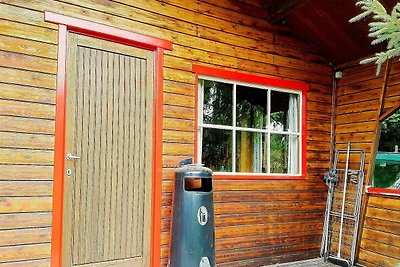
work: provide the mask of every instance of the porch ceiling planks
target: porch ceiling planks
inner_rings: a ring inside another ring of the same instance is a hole
[[[290,27],[300,36],[307,40],[319,50],[325,57],[325,59],[335,65],[347,62],[367,56],[384,49],[384,45],[376,46],[371,46],[371,40],[368,36],[368,27],[369,19],[350,24],[349,20],[353,17],[361,12],[360,8],[355,6],[356,1],[340,0],[327,0],[323,1],[317,0],[284,0],[280,1],[274,0],[264,0],[264,6],[268,13],[267,20],[276,25],[285,25]],[[390,13],[397,2],[396,0],[381,0],[381,2]]]
[[[309,0],[290,0],[286,1],[277,1],[273,4],[268,7],[268,14],[267,18],[268,22],[272,24],[278,22],[283,19],[285,19],[289,14],[293,12],[299,7],[307,2]]]

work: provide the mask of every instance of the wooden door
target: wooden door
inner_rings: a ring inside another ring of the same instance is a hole
[[[150,266],[150,256],[151,191],[153,156],[153,52],[80,35],[70,34],[68,41],[66,124],[66,169],[64,195],[63,234],[63,266]]]

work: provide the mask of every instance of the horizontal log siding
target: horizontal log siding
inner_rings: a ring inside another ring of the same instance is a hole
[[[180,0],[159,1],[139,0],[98,1],[92,0],[27,1],[23,0],[3,0],[0,4],[0,232],[0,266],[49,266],[50,241],[56,75],[57,45],[57,25],[44,23],[44,10],[93,21],[173,41],[173,50],[165,52],[164,70],[163,175],[162,265],[166,265],[169,250],[170,238],[169,234],[174,168],[180,159],[192,156],[194,151],[195,109],[195,75],[191,72],[193,63],[271,77],[301,81],[309,84],[307,156],[307,181],[277,181],[215,180],[217,255],[218,266],[252,266],[314,257],[318,253],[325,201],[323,193],[326,189],[320,178],[329,166],[330,100],[331,70],[311,47],[300,40],[272,33],[271,28],[262,18],[261,8],[255,13],[244,8],[257,6],[261,1],[250,0],[234,2],[211,0],[204,1]]]
[[[385,67],[377,78],[375,72],[375,65],[370,65],[358,65],[347,67],[344,71],[344,77],[338,82],[337,97],[336,122],[336,144],[337,148],[345,148],[346,142],[351,141],[353,148],[360,148],[365,150],[367,158],[365,168],[367,172],[371,161],[371,153],[375,136],[374,132],[377,125],[375,118],[378,108]],[[365,217],[362,223],[364,225],[360,242],[359,263],[368,266],[395,266],[395,263],[400,263],[400,245],[398,241],[400,238],[400,220],[400,201],[399,197],[386,197],[379,195],[372,195],[368,196],[364,195],[364,199],[367,198],[367,204]],[[392,67],[384,109],[386,110],[392,107],[400,101],[400,62],[394,61]],[[368,176],[368,171],[366,174],[366,181]]]

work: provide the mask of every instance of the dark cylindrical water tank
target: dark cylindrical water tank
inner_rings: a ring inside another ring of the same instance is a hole
[[[197,164],[187,164],[177,169],[176,174],[173,211],[171,255],[170,267],[212,267],[216,266],[215,261],[214,211],[214,207],[212,171],[210,169]]]

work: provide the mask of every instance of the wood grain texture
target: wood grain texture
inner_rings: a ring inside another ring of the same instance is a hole
[[[0,123],[2,131],[18,132],[31,133],[36,134],[34,133],[54,134],[54,120],[50,120],[31,118],[26,118],[0,115]]]
[[[38,243],[51,242],[51,228],[47,227],[48,228],[40,228],[24,229],[10,230],[6,230],[0,231],[0,236],[2,237],[0,241],[0,246],[10,246],[22,244]]]
[[[0,266],[3,267],[23,267],[27,266],[34,267],[50,267],[50,259],[41,259],[39,260],[32,260],[20,261],[16,261],[8,263],[0,263]]]
[[[55,98],[56,92],[53,90],[48,90],[40,88],[33,87],[27,86],[23,86],[12,84],[0,83],[0,98],[8,100],[17,100],[31,102],[50,104],[55,104]]]
[[[0,46],[1,50],[11,52],[24,54],[28,55],[48,58],[55,59],[57,58],[57,49],[56,45],[48,44],[37,41],[34,41],[16,37],[12,36],[0,35]]]
[[[22,258],[27,260],[32,259],[39,259],[48,257],[48,256],[50,252],[50,243],[40,243],[42,244],[25,245],[5,247],[0,247],[0,263],[5,263],[10,262],[17,261]]]
[[[50,89],[54,89],[55,87],[56,78],[54,74],[49,74],[24,70],[14,69],[10,68],[0,67],[0,81],[12,84],[22,85],[29,86],[35,86]]]
[[[69,52],[69,94],[67,100],[67,138],[66,147],[69,152],[80,156],[79,160],[66,162],[66,167],[71,168],[72,173],[65,185],[65,192],[63,261],[66,267],[71,261],[74,266],[88,265],[105,266],[111,263],[115,266],[148,266],[149,256],[151,205],[150,194],[151,190],[153,106],[153,60],[153,52],[95,39],[71,34]]]
[[[54,155],[53,151],[43,150],[18,149],[6,148],[0,148],[0,164],[10,164],[33,165],[45,165],[49,166],[53,164]]]
[[[37,71],[50,74],[55,74],[56,72],[55,63],[53,59],[42,58],[10,52],[0,51],[0,66],[10,67],[18,69],[31,70]]]
[[[34,103],[23,103],[23,104],[18,101],[8,100],[0,100],[0,110],[1,114],[11,116],[26,117],[33,118],[50,119],[54,118],[55,114],[55,105],[50,105]]]
[[[30,213],[16,213],[0,214],[0,229],[5,230],[13,229],[26,228],[44,227],[51,226],[51,212],[34,212]]]
[[[0,181],[0,195],[5,196],[52,196],[52,182],[48,181]],[[33,187],[36,190],[32,190]]]
[[[165,52],[164,73],[163,166],[163,194],[171,194],[174,169],[179,160],[192,156],[194,152],[196,104],[195,76],[191,65],[197,64],[271,77],[307,82],[310,86],[308,112],[309,134],[307,138],[308,178],[304,181],[278,181],[220,180],[215,182],[218,209],[216,234],[225,236],[217,240],[217,258],[221,266],[249,266],[315,257],[322,229],[315,223],[323,218],[323,205],[326,188],[321,179],[328,166],[329,149],[331,69],[317,51],[299,38],[282,34],[272,29],[261,16],[261,0],[221,1],[209,0],[197,2],[190,1],[120,0],[116,1],[74,0],[39,0],[35,1],[13,0],[3,0],[0,9],[0,47],[2,58],[0,62],[0,99],[1,103],[0,126],[2,137],[0,147],[0,180],[7,183],[3,194],[13,194],[12,198],[33,197],[47,198],[48,183],[52,180],[55,89],[55,73],[57,53],[57,26],[43,21],[44,11],[59,13],[173,41],[173,50]],[[107,135],[99,144],[99,150],[107,149],[89,160],[96,160],[100,168],[107,170],[106,174],[114,179],[104,183],[92,182],[96,189],[90,196],[93,200],[105,198],[107,202],[101,215],[113,222],[108,228],[100,221],[97,226],[100,231],[84,230],[109,242],[115,242],[115,236],[108,233],[119,231],[132,234],[137,230],[126,228],[116,229],[115,223],[134,224],[138,223],[120,208],[125,201],[134,203],[135,180],[117,180],[118,175],[111,172],[112,162],[104,159],[105,155],[120,156],[118,171],[124,173],[123,165],[131,155],[114,153],[107,144],[115,142],[117,149],[132,145],[120,140],[131,134],[144,134],[139,128],[123,129],[114,137],[100,126],[122,118],[118,112],[104,113],[85,99],[78,99],[78,104],[100,116],[91,122],[95,130],[75,129],[83,135],[93,134],[97,140],[100,132]],[[16,228],[41,228],[49,226],[47,211],[19,213],[17,207],[13,206],[15,210],[1,215],[7,223],[7,228],[14,229],[10,222],[15,222]],[[269,234],[275,232],[262,221],[274,223],[280,215],[301,232],[287,233],[283,225],[278,227],[273,239],[268,239]],[[109,111],[121,104],[111,98],[118,92],[111,90],[105,93],[93,95],[93,101],[100,101]],[[12,259],[17,265],[26,260],[33,266],[47,266],[48,260],[34,262],[30,259],[39,259],[39,254],[22,253]],[[169,230],[167,223],[162,230],[162,262],[164,267],[168,256]],[[170,221],[171,195],[166,195],[163,206],[164,221]],[[104,247],[104,256],[124,253],[122,247]],[[26,192],[25,182],[38,180],[36,193]],[[311,222],[317,226],[304,232],[300,222]],[[75,196],[77,201],[88,188],[86,182]],[[141,68],[140,61],[130,61],[131,70]],[[117,189],[120,199],[111,205],[111,199]],[[127,101],[138,100],[134,89]],[[84,242],[84,248],[91,253],[94,246]],[[130,123],[137,124],[143,123],[132,115]],[[127,221],[117,221],[116,214],[127,217]],[[349,114],[357,108],[356,104],[343,112]],[[236,222],[239,228],[249,230],[231,231]],[[111,86],[115,80],[102,80]],[[137,84],[125,79],[117,82]],[[78,212],[73,215],[83,219],[83,214]],[[88,210],[99,209],[94,203]],[[43,224],[39,222],[40,215],[45,217]],[[133,249],[133,245],[128,242],[126,249]],[[288,246],[287,240],[293,240],[293,245]],[[364,142],[365,137],[360,135],[360,142]],[[261,243],[251,243],[262,238]],[[249,10],[248,6],[260,8]],[[98,174],[95,169],[90,175]],[[49,253],[41,258],[48,259]],[[122,69],[122,65],[112,65]],[[101,63],[94,61],[93,66]]]
[[[52,166],[47,166],[25,165],[15,165],[9,164],[11,165],[0,165],[0,180],[8,181],[13,180],[17,181],[32,180],[52,180],[53,174],[53,170]],[[18,168],[18,172],[14,171]]]
[[[53,135],[28,134],[23,133],[7,132],[0,132],[0,146],[10,148],[24,148],[39,149],[43,149],[52,150],[54,147],[54,139]]]
[[[28,212],[38,212],[51,211],[52,206],[51,197],[27,197],[1,197],[0,200],[1,205],[0,208],[0,213],[7,213]]]

